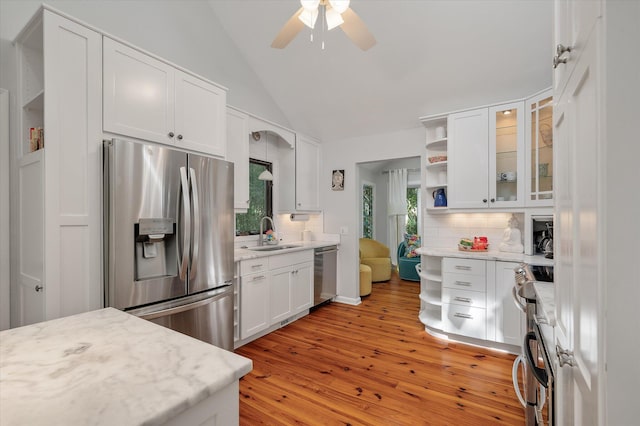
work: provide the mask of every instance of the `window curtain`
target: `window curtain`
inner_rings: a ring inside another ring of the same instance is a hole
[[[397,169],[395,170],[390,170],[388,176],[388,201],[387,205],[388,225],[388,240],[391,256],[392,263],[397,266],[397,248],[404,237],[406,223],[407,207],[407,190],[408,174],[407,169]]]

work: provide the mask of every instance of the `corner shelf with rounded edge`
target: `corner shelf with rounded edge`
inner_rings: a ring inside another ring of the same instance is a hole
[[[426,165],[426,168],[431,170],[434,169],[443,169],[447,168],[448,162],[447,160],[443,161],[431,163],[427,163]]]
[[[425,327],[425,329],[432,330],[436,332],[441,331],[443,328],[442,315],[440,307],[428,307],[421,310],[419,314],[419,319]]]
[[[430,151],[446,151],[447,149],[447,137],[436,139],[430,141],[426,143],[426,149]]]

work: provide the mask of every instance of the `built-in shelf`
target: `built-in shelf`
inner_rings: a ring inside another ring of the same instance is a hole
[[[448,211],[448,207],[427,207],[426,210],[430,212],[444,212]]]
[[[25,100],[23,107],[26,110],[44,111],[44,90],[40,90],[40,91],[28,99]]]
[[[419,296],[422,301],[429,305],[440,307],[442,304],[441,298],[440,296],[436,297],[435,295],[432,296],[428,294],[421,293]]]
[[[442,162],[428,163],[427,162],[426,168],[429,169],[433,169],[446,168],[448,163],[448,161],[440,161]]]
[[[438,330],[442,330],[442,326],[441,309],[439,308],[425,308],[420,312],[419,316],[419,320],[426,326],[430,328]]]
[[[431,189],[431,190],[439,188],[445,188],[449,185],[447,183],[443,183],[443,184],[432,185],[430,184],[426,186],[427,191],[428,190]]]
[[[427,280],[439,282],[442,282],[442,276],[440,272],[430,271],[422,271],[424,272],[420,272],[419,276]]]
[[[446,137],[444,138],[436,139],[431,141],[426,144],[426,148],[429,150],[434,151],[443,151],[447,149],[447,139]]]

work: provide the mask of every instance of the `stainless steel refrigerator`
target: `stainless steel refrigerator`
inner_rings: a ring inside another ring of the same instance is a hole
[[[234,265],[233,234],[234,228],[233,191],[233,163],[180,151],[158,145],[114,139],[104,142],[104,183],[105,299],[108,305],[122,310],[223,348],[233,350],[233,271]]]

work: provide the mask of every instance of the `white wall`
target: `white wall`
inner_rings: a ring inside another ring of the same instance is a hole
[[[456,249],[458,243],[461,238],[472,238],[476,236],[487,236],[490,244],[490,250],[498,250],[499,245],[502,240],[504,232],[512,213],[452,213],[450,214],[430,214],[425,217],[422,245],[431,248],[445,248]],[[524,245],[525,226],[524,214],[517,213],[522,239]]]
[[[223,29],[218,19],[206,1],[190,0],[156,0],[152,1],[136,0],[117,1],[97,0],[88,1],[70,0],[49,0],[47,4],[88,24],[135,45],[228,88],[228,104],[232,105],[289,128],[288,120],[267,92],[256,75]],[[1,0],[0,5],[0,39],[12,40],[36,11],[42,2],[31,0]],[[1,55],[12,54],[9,43],[2,43]],[[11,88],[4,84],[0,75],[0,87]],[[0,74],[4,74],[5,70],[0,69]]]
[[[415,128],[389,133],[323,143],[323,162],[320,179],[321,185],[321,202],[324,207],[324,228],[326,233],[340,233],[341,227],[346,227],[348,233],[341,235],[341,247],[338,260],[338,292],[341,301],[359,303],[358,264],[359,266],[358,254],[360,185],[359,168],[356,163],[399,158],[421,156],[424,143],[424,127]],[[344,191],[331,191],[329,184],[331,173],[335,169],[345,169],[345,184]]]
[[[604,282],[606,283],[604,331],[605,360],[607,372],[600,398],[606,400],[605,423],[611,425],[623,425],[638,424],[637,392],[640,381],[640,341],[637,336],[639,328],[638,305],[640,298],[640,282],[636,270],[640,257],[637,249],[629,249],[631,243],[633,248],[640,239],[640,201],[638,163],[640,156],[640,145],[638,141],[638,110],[637,101],[640,96],[640,83],[638,77],[640,66],[640,50],[637,45],[640,38],[640,1],[609,0],[605,3],[606,31],[606,53],[602,61],[606,65],[605,80],[606,90],[603,108],[606,110],[604,151],[606,180],[604,191],[603,208],[606,212],[606,241],[602,241],[606,251],[606,266]]]

